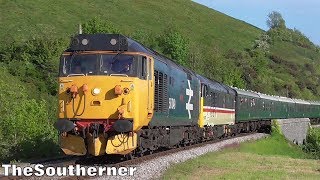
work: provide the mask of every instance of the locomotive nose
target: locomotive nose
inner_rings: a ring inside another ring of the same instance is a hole
[[[124,119],[133,119],[134,104],[135,98],[135,92],[133,91],[134,81],[132,78],[124,77],[117,77],[113,76],[109,77],[77,76],[78,77],[65,78],[64,83],[60,83],[59,99],[60,109],[60,119],[87,119],[98,120],[107,119],[111,120]]]

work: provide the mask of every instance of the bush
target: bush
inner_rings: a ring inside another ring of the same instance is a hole
[[[67,46],[66,40],[49,38],[44,39],[33,39],[26,42],[22,44],[14,42],[11,44],[5,47],[0,51],[1,57],[0,61],[4,63],[7,67],[10,73],[15,76],[19,76],[19,79],[26,83],[34,85],[40,93],[47,93],[52,95],[56,95],[58,87],[56,79],[58,74],[58,64],[61,53]]]
[[[106,20],[103,20],[97,17],[95,17],[89,21],[83,24],[82,23],[83,33],[87,34],[104,33],[120,33],[119,29],[118,29],[110,22]]]
[[[18,79],[10,75],[5,68],[0,68],[0,74],[3,79],[0,79],[0,103],[1,101],[0,111],[2,114],[0,117],[0,161],[16,159],[17,160],[33,157],[48,157],[58,153],[59,151],[56,140],[57,134],[53,127],[52,122],[49,121],[48,109],[46,101],[38,101],[34,99],[30,99],[27,94],[27,90]]]
[[[303,48],[311,49],[315,51],[318,51],[318,47],[309,40],[302,32],[297,29],[293,29],[283,28],[273,28],[275,29],[271,29],[267,32],[270,37],[274,40],[278,40],[290,42],[294,44]]]
[[[167,54],[168,55],[179,64],[184,66],[188,63],[186,63],[188,55],[189,47],[189,40],[185,37],[178,31],[172,28],[169,28],[168,30],[164,32],[164,33],[159,39],[160,47],[163,48],[163,53]]]
[[[320,159],[320,129],[318,128],[310,128],[307,135],[306,142],[303,148],[305,151],[313,155],[315,158]]]
[[[271,133],[272,136],[282,136],[282,134],[279,124],[278,124],[277,120],[272,120]]]

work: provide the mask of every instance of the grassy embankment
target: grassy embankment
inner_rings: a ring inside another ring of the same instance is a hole
[[[318,179],[320,175],[320,160],[312,160],[310,155],[305,153],[298,147],[286,141],[282,135],[278,134],[273,134],[270,137],[253,142],[247,142],[239,145],[239,147],[231,148],[218,152],[209,153],[195,159],[189,160],[183,163],[175,165],[166,171],[162,178],[165,179]]]

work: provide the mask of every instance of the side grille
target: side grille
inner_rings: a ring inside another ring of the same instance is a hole
[[[163,74],[162,72],[156,71],[154,72],[155,82],[155,94],[154,100],[155,106],[154,104],[155,109],[153,109],[157,112],[167,112],[168,110],[168,79],[167,74]]]

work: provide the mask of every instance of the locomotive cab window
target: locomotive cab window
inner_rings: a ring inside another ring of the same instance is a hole
[[[120,75],[134,77],[138,76],[138,59],[142,57],[131,55],[123,54],[117,53],[119,54],[86,54],[76,53],[78,54],[62,55],[60,62],[60,77],[69,76],[77,76],[81,75],[85,76],[98,75],[110,75],[108,76],[116,75]]]
[[[108,75],[114,75],[121,74],[129,76],[137,76],[137,57],[131,55],[119,54],[114,55],[108,54],[104,54],[101,59],[100,62],[100,70],[101,74]]]

